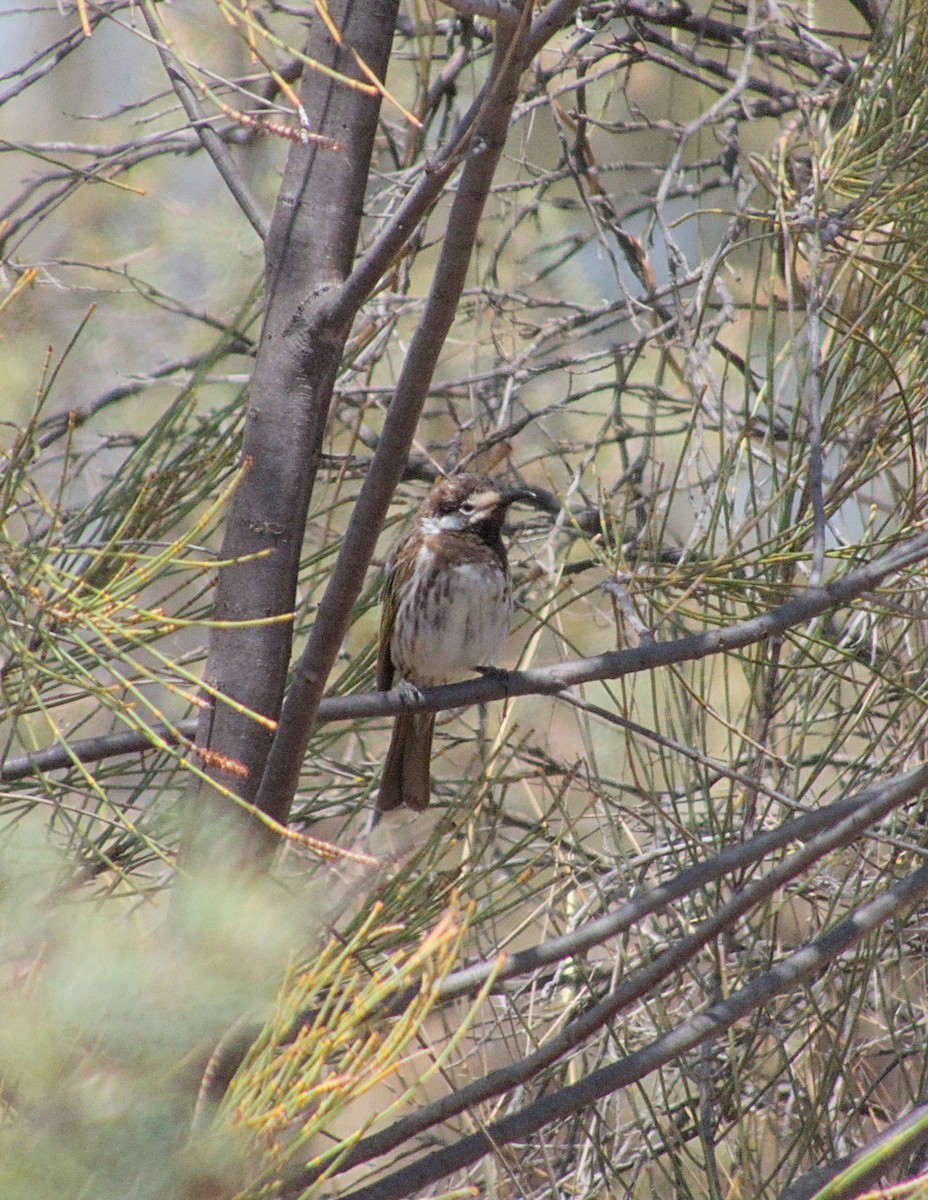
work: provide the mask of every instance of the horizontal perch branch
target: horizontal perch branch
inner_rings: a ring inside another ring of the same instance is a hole
[[[573,686],[594,681],[608,680],[739,649],[767,640],[829,611],[843,607],[879,586],[887,577],[928,558],[928,533],[924,533],[824,586],[809,588],[788,602],[761,615],[725,627],[663,642],[649,642],[632,649],[620,650],[521,672],[495,671],[467,681],[422,690],[414,700],[398,690],[324,698],[319,707],[316,724],[393,716],[400,712],[427,711],[434,712],[525,695],[554,695]],[[45,771],[66,768],[76,762],[89,763],[153,748],[146,731],[127,731],[73,742],[69,747],[56,746],[5,761],[0,768],[0,782],[7,783]],[[183,721],[174,726],[154,726],[152,732],[165,741],[176,745],[192,734],[196,722]]]

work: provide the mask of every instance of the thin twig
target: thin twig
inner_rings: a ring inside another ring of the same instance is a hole
[[[213,129],[191,84],[177,60],[163,43],[161,31],[147,0],[140,7],[165,70],[177,96],[202,144],[233,197],[263,243],[266,241],[269,223],[222,139]]]
[[[815,221],[808,234],[806,259],[808,276],[806,283],[806,335],[808,354],[804,392],[808,417],[810,445],[809,452],[808,487],[812,517],[812,560],[809,578],[811,584],[816,587],[821,581],[825,557],[826,535],[826,520],[823,485],[824,465],[821,374],[822,370],[820,297],[821,235]]]
[[[39,448],[45,449],[74,429],[81,427],[103,410],[123,400],[136,396],[156,382],[183,371],[195,371],[215,357],[215,350],[196,354],[167,363],[151,370],[146,378],[113,387],[85,406],[57,414],[41,424],[42,431],[35,440]],[[238,344],[229,345],[230,352],[247,353],[251,346],[245,339],[239,338]]]

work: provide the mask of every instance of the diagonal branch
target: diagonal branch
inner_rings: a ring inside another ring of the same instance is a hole
[[[268,222],[223,140],[214,131],[192,85],[177,60],[170,52],[163,39],[163,33],[149,3],[144,2],[141,9],[159,56],[176,94],[202,144],[228,189],[262,242],[267,238]]]
[[[334,699],[326,704],[326,719],[338,720],[392,713],[420,711],[436,712],[448,708],[531,694],[555,694],[566,688],[594,681],[611,679],[744,648],[776,636],[832,610],[843,607],[881,585],[891,575],[928,559],[928,533],[923,533],[870,562],[821,587],[811,587],[783,605],[742,622],[669,641],[644,643],[633,649],[619,650],[522,672],[499,672],[456,684],[422,690],[421,697],[412,699],[397,691]]]
[[[701,1044],[716,1037],[778,995],[791,992],[860,942],[865,937],[928,894],[928,866],[924,866],[858,909],[825,934],[796,951],[721,1002],[715,1003],[642,1049],[587,1075],[584,1079],[546,1095],[514,1113],[383,1178],[373,1184],[342,1195],[342,1200],[399,1200],[472,1164],[512,1142],[528,1139],[547,1126],[578,1113],[603,1098],[634,1083]],[[299,1188],[282,1192],[284,1196],[298,1194]]]
[[[928,1103],[920,1103],[904,1116],[880,1131],[878,1135],[864,1145],[858,1145],[849,1153],[811,1171],[794,1182],[780,1195],[779,1200],[811,1200],[820,1192],[830,1200],[849,1200],[866,1192],[904,1157],[908,1158],[923,1151],[928,1135]],[[900,1190],[894,1194],[918,1196],[922,1189]],[[874,1195],[893,1195],[892,1191]],[[827,1183],[829,1191],[823,1191]]]
[[[329,311],[332,319],[351,314],[361,305],[403,249],[441,194],[450,177],[466,160],[476,138],[482,137],[487,122],[494,122],[492,108],[497,102],[500,83],[499,59],[495,59],[489,77],[439,152],[430,158],[427,167],[391,216],[337,293],[331,297]],[[543,46],[546,38],[539,42],[536,37],[529,52],[521,47],[522,63]],[[513,29],[506,35],[506,23],[500,26],[497,50],[503,39],[511,45]],[[581,0],[569,0],[571,10],[577,10]],[[546,36],[551,37],[559,26],[555,26]]]
[[[259,809],[281,823],[286,823],[323,690],[350,622],[352,608],[361,592],[368,566],[393,495],[409,455],[415,431],[441,351],[457,311],[486,199],[504,146],[524,64],[524,35],[529,23],[532,3],[526,2],[519,27],[512,31],[499,27],[487,93],[470,152],[454,198],[436,270],[420,322],[412,338],[379,441],[344,538],[336,565],[319,605],[309,640],[297,663],[255,803]]]
[[[795,853],[782,860],[764,876],[739,889],[690,935],[681,938],[643,967],[623,977],[613,991],[572,1020],[534,1052],[486,1074],[457,1091],[420,1108],[378,1133],[363,1139],[338,1161],[337,1173],[395,1149],[413,1137],[477,1105],[524,1084],[587,1039],[643,996],[656,994],[661,984],[702,948],[818,860],[855,840],[865,829],[928,786],[928,765],[867,790],[849,802],[853,810],[840,821],[832,821]],[[566,956],[564,943],[575,942],[571,953],[580,953],[590,945],[578,932],[556,940],[561,958]],[[322,1173],[325,1167],[302,1171],[287,1183],[287,1189],[305,1187]],[[616,913],[609,916],[616,935],[630,927]],[[702,870],[718,869],[720,856],[702,865]],[[657,888],[660,901],[667,899],[664,888]],[[626,916],[630,905],[622,905],[619,912]],[[508,977],[504,966],[497,979]],[[597,934],[601,933],[605,921],[597,924]],[[655,912],[664,904],[652,902]]]
[[[514,23],[519,19],[519,12],[515,5],[505,0],[442,0],[446,5],[461,16],[471,18],[477,16],[492,20],[506,21]]]

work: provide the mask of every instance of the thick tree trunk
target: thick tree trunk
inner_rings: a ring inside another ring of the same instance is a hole
[[[352,316],[341,311],[334,316],[326,301],[348,275],[353,262],[381,99],[307,68],[300,94],[311,131],[338,141],[341,150],[324,149],[311,142],[293,144],[266,245],[267,302],[265,320],[253,378],[243,450],[246,471],[230,508],[216,590],[214,618],[230,625],[213,631],[205,674],[206,685],[220,694],[201,715],[197,739],[209,775],[222,787],[251,803],[257,791],[281,707],[292,642],[292,613],[307,508],[315,480],[332,391]],[[351,49],[382,79],[386,72],[399,0],[331,0],[328,11],[343,35],[343,47],[337,46],[317,16],[307,49],[307,56],[352,78],[362,79]],[[198,796],[183,863],[192,870],[223,859],[227,869],[265,855],[274,835],[259,821],[243,812],[234,801],[203,788]],[[219,836],[231,821],[233,838]]]

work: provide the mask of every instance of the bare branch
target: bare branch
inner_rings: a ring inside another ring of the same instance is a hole
[[[504,0],[442,0],[447,6],[455,11],[458,15],[471,18],[476,16],[507,23],[514,24],[519,20],[519,11],[515,5]]]
[[[487,675],[460,683],[422,690],[421,698],[407,698],[397,691],[336,698],[325,702],[327,718],[333,720],[416,711],[430,711],[530,694],[554,694],[568,687],[597,680],[611,679],[684,661],[695,661],[710,655],[743,648],[772,637],[852,601],[879,586],[889,576],[928,558],[928,532],[896,547],[870,563],[820,587],[806,589],[800,595],[769,612],[729,626],[663,642],[644,643],[636,648],[616,651],[526,671]]]
[[[139,754],[154,750],[153,736],[171,745],[180,744],[184,739],[193,737],[196,731],[197,720],[180,721],[173,728],[163,725],[153,726],[150,731],[125,730],[72,741],[66,746],[54,746],[13,758],[6,758],[0,765],[0,782],[9,783],[48,772],[73,767],[75,762],[89,764],[128,754]]]
[[[482,1075],[471,1083],[362,1140],[337,1166],[337,1173],[387,1153],[427,1129],[526,1082],[581,1043],[641,997],[656,994],[660,984],[692,958],[694,954],[747,913],[832,851],[855,840],[865,829],[928,787],[928,767],[923,767],[872,788],[845,803],[848,814],[842,820],[819,824],[821,832],[763,876],[738,889],[688,936],[682,937],[642,968],[624,975],[614,991],[589,1007],[528,1056]],[[626,903],[614,914],[595,923],[598,936],[608,922],[614,935],[629,929],[632,905]],[[590,946],[587,929],[557,940],[559,956],[581,953]],[[296,1193],[316,1179],[322,1170],[304,1171],[288,1182],[284,1195]],[[656,912],[671,900],[663,886],[647,899],[647,912]],[[718,879],[725,852],[705,865]],[[808,836],[808,825],[798,834],[795,822],[789,822],[796,836]],[[735,858],[747,847],[735,846]],[[496,975],[500,979],[510,977],[507,971]]]
[[[580,6],[577,0],[553,0],[534,18],[528,40],[528,54],[534,55],[545,46],[550,39],[573,19]]]
[[[713,1005],[644,1048],[590,1074],[577,1083],[559,1089],[454,1144],[428,1154],[411,1165],[345,1195],[342,1200],[398,1200],[516,1141],[527,1139],[545,1127],[577,1113],[606,1096],[637,1081],[708,1040],[713,1039],[775,997],[793,990],[859,943],[865,936],[928,895],[928,865],[888,888],[882,895],[862,906],[821,937],[804,946],[727,998]],[[283,1194],[298,1194],[299,1187]],[[927,769],[922,783],[928,781]]]
[[[442,347],[457,310],[486,198],[504,145],[524,63],[522,43],[532,6],[527,2],[520,27],[508,35],[501,27],[483,110],[475,132],[475,144],[462,173],[426,306],[409,348],[374,457],[350,521],[337,563],[319,606],[310,637],[296,667],[256,801],[259,809],[284,824],[287,819],[322,693],[349,624],[352,607],[358,596],[392,497],[407,462],[417,424]]]
[[[267,239],[268,222],[224,142],[213,129],[191,84],[179,63],[164,43],[161,30],[149,3],[145,2],[140,6],[160,58],[177,96],[201,142],[228,189],[262,242]]]
[[[61,61],[85,42],[85,34],[79,25],[57,41],[34,54],[31,58],[0,75],[0,82],[10,79],[15,80],[8,90],[0,94],[0,107],[51,73]],[[111,14],[132,6],[133,0],[115,0],[110,3],[95,4],[92,12],[88,14],[91,26],[95,28]]]
[[[757,617],[726,627],[663,642],[650,641],[636,647],[520,672],[499,672],[453,684],[421,690],[415,699],[398,690],[324,698],[318,702],[316,723],[357,720],[369,717],[387,717],[414,711],[436,712],[527,695],[555,695],[566,688],[589,682],[614,679],[741,648],[767,640],[823,614],[846,605],[880,585],[889,576],[928,558],[928,534],[923,534],[823,587],[811,588],[785,604]],[[0,770],[0,779],[10,781],[70,765],[74,757],[85,763],[152,748],[144,734],[122,733],[71,743],[71,754],[60,748],[51,748],[7,762]],[[173,727],[153,726],[159,736],[168,737]],[[176,728],[186,731],[190,724],[181,722]]]
[[[253,721],[246,712],[256,712],[273,722],[279,716],[292,644],[292,629],[284,622],[236,628],[241,618],[292,614],[308,505],[315,483],[332,393],[353,312],[331,317],[325,302],[348,275],[357,242],[381,95],[348,87],[339,80],[312,69],[304,74],[299,98],[312,129],[344,145],[343,153],[323,153],[312,143],[294,143],[266,243],[268,303],[254,374],[243,452],[250,467],[233,498],[221,554],[230,564],[218,573],[215,614],[228,628],[214,628],[205,676],[232,704],[219,703],[201,719],[197,742],[217,754],[217,761],[235,761],[247,774],[234,785],[247,802],[257,793],[271,743],[270,726]],[[356,73],[355,53],[380,78],[385,77],[399,0],[385,0],[374,6],[361,6],[346,2],[329,7],[342,39],[337,44],[322,22],[314,22],[307,56],[342,75]],[[210,818],[237,820],[217,798],[214,812],[201,803],[193,841],[211,861],[257,858],[270,847],[268,830],[258,821],[237,833],[235,849],[217,850]],[[229,779],[217,766],[214,773],[224,787]]]
[[[468,152],[478,124],[488,104],[496,77],[491,75],[443,148],[420,177],[336,294],[330,300],[330,312],[333,319],[355,312],[367,298],[382,276],[393,263],[442,192],[447,181],[464,160]]]
[[[897,1164],[900,1158],[908,1159],[922,1151],[928,1139],[928,1104],[919,1104],[903,1117],[882,1129],[878,1135],[864,1145],[857,1146],[852,1152],[806,1174],[781,1193],[779,1200],[812,1200],[829,1183],[828,1200],[850,1200],[867,1192]]]
[[[44,449],[67,434],[68,430],[81,427],[102,411],[124,400],[138,395],[156,381],[162,381],[179,372],[193,371],[215,358],[214,350],[206,353],[190,355],[184,358],[163,364],[150,372],[147,378],[116,386],[103,393],[88,405],[55,416],[43,423],[42,431],[37,438],[37,445]],[[237,349],[244,353],[253,348],[244,339],[240,339]]]

